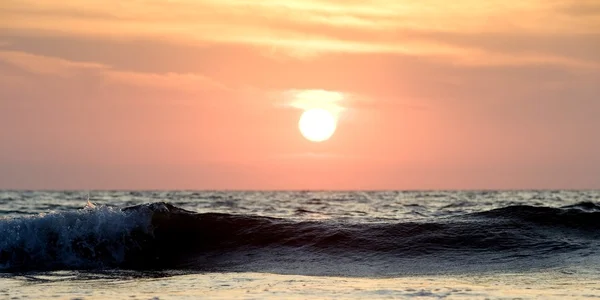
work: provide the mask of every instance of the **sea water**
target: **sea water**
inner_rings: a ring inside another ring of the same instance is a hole
[[[600,220],[599,191],[447,191],[325,192],[117,191],[0,191],[0,298],[129,299],[231,298],[258,299],[278,298],[293,299],[354,298],[435,299],[594,298],[600,296]]]

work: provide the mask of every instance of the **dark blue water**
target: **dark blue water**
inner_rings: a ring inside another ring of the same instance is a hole
[[[599,270],[600,207],[596,203],[600,195],[597,191],[447,192],[91,192],[89,198],[96,206],[86,206],[87,192],[4,192],[0,197],[0,271],[7,273],[66,270],[88,270],[97,271],[120,270],[152,271],[177,270],[188,272],[258,272],[279,274],[369,277],[445,274],[475,274],[489,272],[532,272],[561,269],[582,272],[595,272]]]

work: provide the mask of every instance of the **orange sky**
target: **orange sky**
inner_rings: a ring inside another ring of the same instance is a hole
[[[593,0],[432,0],[416,1],[296,0],[288,1],[230,0],[77,1],[3,0],[0,4],[0,188],[59,189],[465,189],[600,188],[600,2]],[[329,141],[314,144],[301,137],[297,125],[301,112],[312,104],[338,108],[337,131]]]

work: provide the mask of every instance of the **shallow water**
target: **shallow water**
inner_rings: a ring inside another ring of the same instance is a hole
[[[0,290],[0,298],[25,299],[37,298],[42,299],[196,299],[232,299],[236,298],[251,299],[431,299],[518,299],[537,298],[541,299],[590,298],[598,298],[600,287],[597,276],[581,276],[561,272],[486,274],[466,274],[451,276],[408,276],[389,278],[360,278],[284,275],[261,273],[224,273],[178,274],[162,277],[155,274],[136,275],[126,274],[113,275],[68,271],[42,274],[16,275],[3,278]]]
[[[89,199],[97,206],[85,208],[88,192],[2,191],[0,198],[0,298],[169,299],[173,298],[258,299],[272,298],[303,299],[344,298],[446,299],[583,298],[600,296],[600,244],[600,207],[595,204],[600,198],[598,191],[332,192],[89,192]]]

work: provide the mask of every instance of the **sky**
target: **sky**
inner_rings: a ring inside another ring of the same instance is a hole
[[[595,0],[424,0],[420,1],[294,0],[154,0],[142,1],[90,0],[68,1],[40,0],[1,0],[0,5],[0,189],[158,189],[299,190],[326,189],[344,190],[415,189],[581,189],[600,188],[600,4]],[[334,111],[338,126],[331,139],[317,144],[302,137],[297,123],[304,110],[319,106]]]

